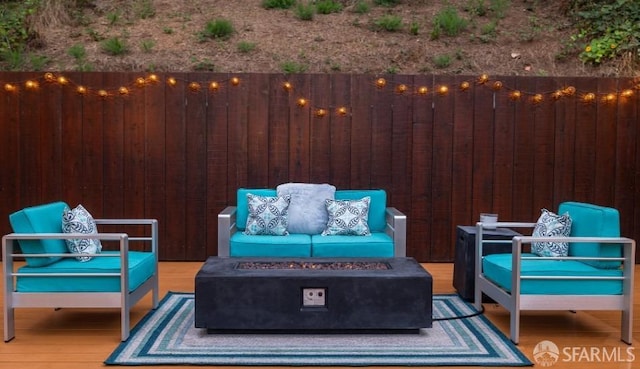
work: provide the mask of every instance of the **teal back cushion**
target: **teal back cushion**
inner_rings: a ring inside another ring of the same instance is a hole
[[[67,204],[63,202],[55,202],[46,204],[25,208],[10,215],[9,218],[12,229],[16,233],[62,233],[62,214]],[[23,253],[28,254],[55,253],[67,253],[68,251],[64,239],[48,239],[46,240],[20,240],[19,244]],[[48,265],[61,259],[61,257],[26,257],[26,264],[32,267],[35,267]]]
[[[620,237],[620,230],[619,213],[617,209],[592,204],[576,202],[565,202],[560,204],[557,214],[563,214],[567,211],[572,220],[571,232],[570,236],[577,237]],[[596,257],[622,257],[622,246],[619,244],[608,244],[593,242],[595,243],[582,243],[570,244],[569,249],[569,256]],[[618,268],[621,262],[615,261],[595,261],[587,260],[583,262],[599,268]]]
[[[386,225],[386,192],[381,189],[368,189],[364,190],[339,190],[335,192],[335,200],[349,200],[360,199],[366,196],[370,196],[371,200],[368,219],[368,224],[371,232],[384,232]]]
[[[368,223],[371,232],[384,232],[386,225],[386,192],[381,189],[368,189],[364,190],[337,190],[335,193],[335,200],[347,200],[360,199],[366,196],[370,196],[371,200],[369,212]],[[236,223],[239,231],[244,231],[248,215],[247,193],[251,193],[260,196],[277,196],[276,189],[254,189],[240,188],[237,192],[237,204]]]
[[[277,196],[276,189],[254,189],[240,188],[237,192],[237,204],[236,223],[238,231],[244,231],[245,229],[248,216],[248,207],[247,194],[250,193],[257,196],[269,197],[273,197]]]

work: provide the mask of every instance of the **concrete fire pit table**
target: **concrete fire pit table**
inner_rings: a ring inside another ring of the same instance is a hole
[[[414,258],[361,258],[357,259],[289,258],[227,258],[209,257],[195,277],[195,326],[213,331],[238,330],[412,330],[432,327],[432,277]]]

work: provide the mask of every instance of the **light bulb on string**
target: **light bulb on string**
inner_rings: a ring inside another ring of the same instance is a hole
[[[284,82],[282,86],[285,91],[289,92],[293,89],[293,85],[289,82]]]
[[[130,90],[126,87],[122,86],[123,87],[120,87],[118,91],[121,96],[125,96],[129,95]]]
[[[376,81],[376,87],[380,89],[384,88],[386,85],[386,80],[383,78],[378,78]]]
[[[420,86],[418,89],[418,94],[422,95],[426,95],[428,92],[429,91],[427,87],[425,86]]]
[[[232,77],[230,81],[233,86],[238,86],[240,83],[240,79],[237,77]]]
[[[543,95],[538,93],[532,96],[532,102],[535,104],[541,104],[544,100],[544,99]]]
[[[36,81],[31,80],[27,80],[25,83],[25,87],[29,90],[34,90],[38,88],[39,86],[38,82]]]
[[[172,87],[173,87],[177,85],[177,81],[174,77],[171,77],[167,78],[167,84]]]
[[[4,86],[5,91],[9,92],[13,92],[17,91],[17,87],[14,85],[10,83],[6,83]]]
[[[443,96],[447,95],[447,94],[449,90],[447,86],[445,85],[441,85],[443,86],[438,87],[437,91],[439,95]]]
[[[465,91],[469,90],[470,86],[470,83],[467,81],[462,81],[460,85],[460,89],[461,91]]]
[[[516,101],[520,99],[522,95],[521,91],[517,90],[515,90],[510,92],[509,97],[511,100]]]
[[[209,85],[209,89],[214,92],[219,90],[219,83],[216,81],[211,81]]]
[[[59,76],[57,79],[57,82],[61,85],[67,85],[69,82],[67,78],[63,76]]]
[[[408,88],[407,85],[403,84],[399,84],[396,88],[396,93],[401,94],[405,93],[406,92]]]
[[[307,105],[308,101],[304,98],[298,98],[297,103],[298,106],[301,107],[305,107]]]
[[[633,90],[631,89],[626,89],[622,91],[620,95],[622,96],[620,97],[628,98],[632,97],[634,94]]]
[[[108,91],[104,90],[105,89],[100,89],[98,92],[98,96],[102,98],[106,98],[110,96],[109,95]]]
[[[322,108],[320,108],[315,111],[315,115],[319,118],[321,118],[327,115],[327,110]]]
[[[53,73],[49,72],[48,72],[44,74],[44,77],[45,81],[50,83],[55,82],[56,79]]]
[[[136,86],[140,87],[141,88],[145,86],[146,84],[146,79],[142,77],[138,77],[135,82]]]
[[[582,96],[582,101],[587,104],[590,103],[594,102],[596,97],[594,93],[586,93],[586,94]]]
[[[344,116],[348,114],[348,112],[347,108],[343,106],[344,107],[339,107],[336,111],[336,113],[340,116]]]
[[[199,83],[197,82],[192,82],[190,83],[189,84],[189,88],[192,92],[196,92],[200,91],[201,87]]]
[[[76,89],[76,92],[80,95],[86,95],[88,91],[86,87],[82,86],[78,86]]]

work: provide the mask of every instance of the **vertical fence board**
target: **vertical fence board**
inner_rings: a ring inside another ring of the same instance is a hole
[[[617,80],[610,78],[598,79],[598,92],[599,102],[596,123],[596,147],[608,147],[608,150],[596,150],[595,165],[595,172],[594,201],[598,204],[614,204],[615,192],[614,182],[610,178],[615,178],[616,164],[616,153],[617,143],[616,138],[617,122],[615,118],[617,111],[617,101],[619,97],[617,94],[608,95],[610,91],[615,91],[618,89]],[[613,98],[613,100],[607,100],[608,97]]]
[[[514,156],[515,144],[514,140],[515,130],[514,120],[515,106],[511,100],[507,91],[503,91],[504,86],[513,86],[515,82],[515,77],[506,77],[499,79],[503,87],[496,90],[495,99],[494,151],[493,201],[492,209],[499,215],[499,220],[514,220],[511,205],[513,201],[513,190]]]
[[[268,156],[270,143],[271,140],[269,127],[271,120],[270,115],[272,109],[283,109],[284,105],[278,106],[272,106],[271,87],[271,82],[270,75],[265,74],[263,75],[252,75],[250,80],[245,82],[253,83],[248,87],[249,99],[247,106],[249,110],[249,118],[246,132],[247,138],[246,154],[248,158],[247,167],[247,182],[249,187],[268,187],[271,170],[271,161]]]
[[[569,92],[565,92],[563,96],[557,97],[554,103],[556,109],[555,118],[556,124],[554,145],[555,149],[554,174],[554,203],[558,203],[574,199],[574,182],[573,169],[575,165],[575,159],[574,155],[576,130],[577,129],[576,120],[576,95]],[[570,88],[575,88],[573,79],[569,78],[562,78],[557,81],[556,91],[572,91]]]
[[[236,109],[237,117],[231,129],[230,125],[228,105],[230,101],[229,96],[230,90],[221,86],[222,74],[215,74],[210,76],[210,83],[217,83],[217,89],[208,88],[207,97],[206,124],[206,181],[205,186],[206,202],[206,229],[217,229],[217,216],[226,206],[235,204],[235,192],[238,187],[236,172],[236,163],[246,163],[246,156],[236,156],[233,151],[237,146],[233,144],[235,140],[235,134],[241,125],[239,121],[246,125],[246,109]],[[206,256],[215,255],[217,251],[217,235],[212,232],[204,232],[206,237]],[[234,88],[234,92],[241,91],[247,87],[243,84]],[[235,160],[229,160],[230,155]]]
[[[494,92],[491,87],[492,81],[488,81],[484,83],[477,82],[474,93],[474,109],[472,113],[473,121],[473,149],[472,156],[473,170],[472,187],[473,191],[472,196],[472,215],[474,220],[478,219],[480,213],[485,212],[493,212],[494,184],[494,165],[495,147],[494,143],[495,137],[495,125]]]
[[[104,185],[103,196],[104,208],[103,217],[108,218],[123,218],[124,208],[124,193],[123,189],[124,171],[124,157],[125,153],[124,142],[125,117],[124,116],[124,97],[119,95],[118,88],[125,85],[133,77],[129,74],[117,73],[110,72],[103,75],[103,81],[105,85],[109,87],[112,95],[107,103],[103,104],[104,108],[103,138],[104,152],[103,164],[104,176]]]
[[[201,91],[188,93],[185,98],[186,103],[185,126],[185,164],[186,170],[185,191],[185,215],[188,221],[184,222],[185,234],[185,240],[188,236],[190,242],[182,244],[185,255],[186,260],[201,260],[207,257],[206,233],[201,231],[207,227],[207,209],[206,205],[207,195],[207,177],[203,174],[207,173],[207,131],[209,123],[207,119],[207,93],[203,91],[208,87],[208,74],[195,73],[189,75],[191,81],[197,82],[200,86]],[[169,166],[174,165],[169,162]]]
[[[410,191],[411,177],[412,173],[410,164],[412,159],[410,146],[412,130],[412,96],[415,92],[414,81],[412,76],[405,75],[396,77],[396,83],[407,86],[407,91],[401,94],[399,93],[395,94],[392,102],[393,106],[392,110],[391,151],[391,166],[390,170],[391,176],[390,180],[391,186],[387,188],[389,202],[402,211],[407,212],[410,208]]]
[[[371,167],[373,106],[376,97],[379,91],[375,90],[374,77],[365,75],[354,75],[351,80],[351,113],[350,118],[348,122],[349,126],[344,126],[337,130],[332,127],[331,138],[331,166],[332,170],[331,177],[336,182],[342,175],[344,166],[350,164],[351,169],[349,181],[352,188],[371,188]],[[348,164],[343,163],[348,160]],[[348,145],[340,144],[342,142]]]
[[[576,104],[582,104],[577,110],[576,122],[579,122],[579,127],[576,129],[575,148],[574,152],[575,158],[574,177],[575,175],[574,186],[575,200],[589,202],[593,202],[595,197],[593,191],[595,182],[594,178],[595,172],[595,154],[597,115],[598,105],[597,100],[590,103],[581,103],[580,100],[576,100]],[[590,78],[580,78],[576,80],[576,87],[579,92],[579,96],[589,93],[597,93],[597,80]]]
[[[412,255],[419,260],[428,260],[431,246],[432,193],[433,143],[433,103],[432,78],[428,76],[416,76],[414,82],[418,88],[424,87],[428,89],[426,93],[414,95],[413,100],[412,150],[411,173],[411,208],[405,211],[409,220],[408,228],[407,254]]]
[[[289,162],[288,167],[289,177],[288,181],[293,182],[310,182],[310,157],[311,125],[316,123],[311,118],[314,113],[315,109],[321,109],[319,102],[311,98],[311,93],[310,76],[305,74],[298,74],[290,77],[289,80],[293,85],[295,89],[295,96],[283,89],[289,96],[288,106],[293,107],[289,111],[289,127],[290,131],[289,136]],[[296,94],[309,100],[311,110],[303,109],[296,108],[295,98]],[[324,123],[330,117],[325,117]]]
[[[530,101],[528,93],[535,92],[535,80],[529,79],[518,79],[514,88],[522,94],[522,97],[514,101],[515,109],[515,116],[514,120],[515,128],[514,151],[514,169],[513,200],[512,209],[513,219],[526,221],[536,219],[539,215],[539,210],[533,210],[533,173],[532,169],[534,165],[534,147],[532,143],[532,138],[535,132],[533,115],[536,108]]]
[[[270,93],[268,123],[268,150],[260,160],[266,162],[268,159],[268,187],[274,187],[281,183],[287,182],[290,174],[289,169],[289,157],[292,149],[289,144],[289,136],[291,133],[290,125],[297,122],[290,122],[290,109],[299,109],[303,110],[298,114],[309,114],[313,108],[309,102],[303,106],[292,106],[289,102],[289,97],[287,92],[282,89],[282,78],[277,75],[273,75],[270,80],[269,87]]]
[[[82,180],[81,189],[83,206],[90,210],[95,217],[104,217],[104,166],[105,154],[103,137],[105,112],[105,105],[111,103],[108,98],[99,96],[100,91],[107,87],[104,79],[105,73],[84,74],[83,83],[89,86],[89,92],[84,98],[84,107],[82,119],[81,156],[82,160],[81,167],[81,172],[77,174]]]
[[[534,209],[546,208],[553,211],[557,206],[553,201],[553,176],[555,152],[554,142],[555,126],[554,101],[546,97],[543,101],[535,106],[534,115],[534,133],[531,144],[534,146],[533,179],[531,183],[534,189],[533,196],[533,205]],[[552,78],[538,78],[536,86],[536,91],[553,91],[555,86]]]
[[[454,227],[458,225],[469,225],[474,224],[477,219],[477,214],[472,214],[472,200],[473,196],[472,191],[473,167],[473,163],[470,159],[473,154],[473,139],[474,123],[473,119],[474,99],[474,95],[471,84],[468,89],[460,86],[464,81],[462,77],[456,79],[450,88],[454,99],[453,118],[452,181],[452,187],[453,189],[451,203],[452,209],[452,224]]]
[[[391,141],[392,134],[393,116],[393,95],[398,84],[394,76],[387,76],[387,87],[379,90],[374,94],[373,113],[371,121],[371,145],[372,145],[370,157],[370,183],[368,187],[379,188],[384,188],[386,184],[392,184],[391,165],[393,159]]]
[[[621,216],[621,233],[624,235],[630,235],[635,228],[635,210],[638,202],[637,189],[638,185],[637,178],[637,145],[636,140],[628,139],[632,137],[637,137],[638,131],[637,123],[638,121],[638,103],[639,99],[638,94],[627,97],[622,97],[617,101],[616,126],[616,144],[615,148],[616,156],[615,160],[616,164],[615,175],[615,201],[613,206],[626,216]],[[619,87],[623,89],[627,89],[632,86],[632,80],[622,80]]]
[[[310,117],[309,164],[309,181],[313,183],[331,183],[336,186],[341,185],[331,180],[331,133],[334,129],[336,121],[332,114],[330,108],[327,116],[321,119],[317,119],[312,116]],[[323,74],[314,76],[309,90],[311,101],[317,106],[327,109],[330,105],[331,98],[335,92],[334,86],[332,86],[332,76],[327,74]],[[345,176],[340,176],[343,181]],[[335,127],[336,130],[342,128]]]
[[[430,259],[434,261],[443,261],[452,259],[452,243],[454,231],[451,222],[452,177],[453,165],[452,155],[453,149],[453,104],[449,95],[437,95],[434,99],[433,140],[432,201],[430,205],[432,209]],[[437,75],[434,79],[434,86],[449,86],[451,79]]]
[[[167,106],[167,95],[172,93],[173,87],[167,87],[165,79],[172,76],[160,76],[161,83],[150,87],[145,90],[145,114],[144,118],[145,134],[145,157],[146,163],[144,175],[145,190],[144,195],[145,217],[158,219],[160,243],[159,257],[164,259],[171,245],[167,240],[167,225],[169,218],[173,222],[180,218],[173,215],[173,208],[167,208],[167,199],[166,195],[167,187],[166,181],[167,177],[166,164],[166,134],[165,127],[167,123],[174,124],[166,118]]]

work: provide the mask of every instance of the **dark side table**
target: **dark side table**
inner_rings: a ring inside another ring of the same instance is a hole
[[[476,226],[457,226],[454,262],[454,267],[453,286],[461,297],[467,301],[474,302],[475,277],[476,273],[475,267],[476,241]],[[498,228],[493,230],[484,229],[484,238],[492,240],[509,240],[516,236],[521,235],[517,232],[506,228]],[[485,243],[483,247],[483,255],[499,253],[511,253],[512,243]]]

